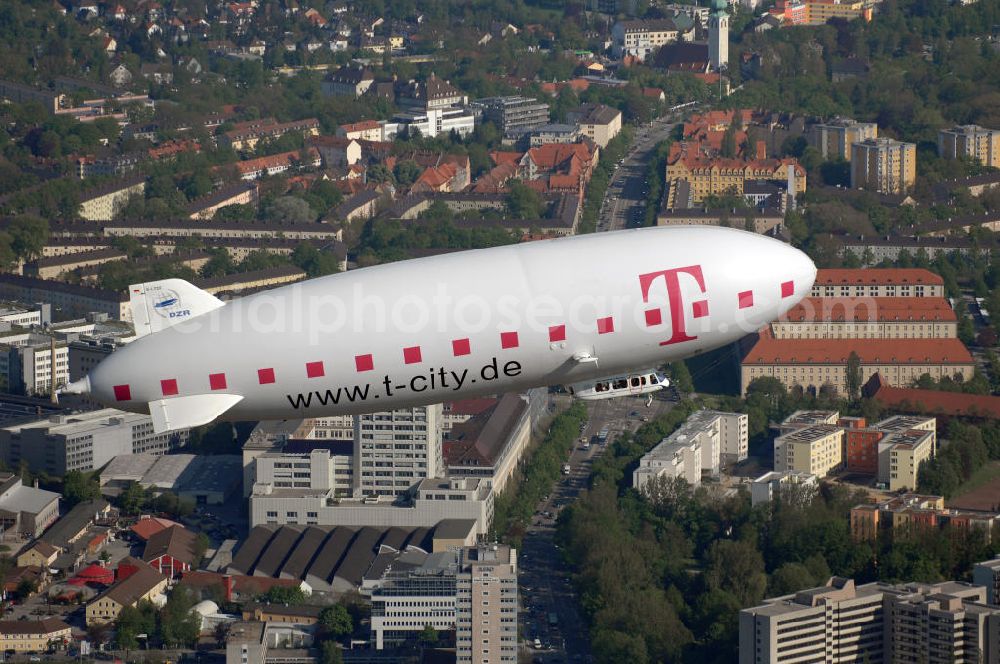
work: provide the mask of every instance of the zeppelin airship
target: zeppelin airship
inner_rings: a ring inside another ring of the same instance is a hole
[[[156,432],[200,425],[219,419],[232,421],[359,414],[551,385],[565,385],[580,399],[599,399],[658,390],[667,382],[654,368],[728,344],[785,313],[811,290],[817,269],[805,254],[777,240],[730,228],[682,226],[639,229],[563,238],[441,255],[370,267],[280,287],[226,303],[183,280],[170,279],[131,286],[131,309],[138,339],[116,351],[64,392],[89,393],[100,402],[123,410],[150,414]]]

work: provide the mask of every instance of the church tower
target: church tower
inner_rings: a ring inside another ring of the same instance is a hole
[[[727,0],[711,0],[711,13],[709,19],[709,58],[712,69],[718,72],[728,65],[729,55],[728,51],[729,41],[729,15],[727,11]]]

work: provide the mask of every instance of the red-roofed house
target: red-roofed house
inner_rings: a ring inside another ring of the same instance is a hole
[[[319,167],[321,163],[318,151],[314,148],[307,148],[303,151],[291,151],[263,157],[237,162],[235,166],[243,180],[253,180],[268,175],[275,175],[285,172],[294,167]],[[306,161],[302,160],[303,152],[306,156]]]
[[[182,526],[176,525],[160,531],[151,536],[146,544],[143,555],[143,560],[152,567],[169,578],[176,578],[185,572],[190,571],[198,562],[199,555],[196,535]]]
[[[788,388],[798,386],[810,392],[816,392],[825,385],[830,385],[840,394],[847,394],[847,359],[853,351],[860,359],[861,381],[867,381],[874,373],[880,373],[892,385],[902,387],[911,385],[922,375],[926,373],[936,380],[959,375],[965,380],[972,379],[975,367],[974,359],[959,339],[775,339],[770,330],[766,328],[760,332],[757,342],[744,358],[741,365],[741,394],[746,394],[747,387],[754,379],[767,376],[777,378]]]
[[[899,387],[892,386],[880,373],[875,373],[863,387],[863,395],[876,401],[885,408],[893,411],[957,417],[974,417],[994,419],[1000,419],[1000,397],[953,392]]]
[[[943,278],[925,269],[919,268],[860,268],[858,269],[822,269],[818,270],[811,294],[818,297],[945,297]]]
[[[341,125],[336,129],[336,135],[340,137],[359,140],[378,142],[383,141],[383,126],[381,122],[377,120],[364,120],[358,122]]]
[[[482,413],[497,405],[497,398],[483,397],[479,398],[464,399],[444,404],[443,409],[442,429],[447,432],[456,424],[464,423],[473,417]]]
[[[171,520],[157,517],[152,517],[141,519],[129,529],[143,542],[148,541],[151,536],[163,530],[180,524]]]

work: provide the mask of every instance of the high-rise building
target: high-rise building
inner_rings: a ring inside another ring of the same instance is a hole
[[[957,159],[961,157],[965,157],[978,161],[987,167],[1000,167],[1000,130],[988,129],[975,125],[965,125],[942,130],[938,133],[938,152],[941,157],[949,159]]]
[[[358,415],[355,419],[355,445],[353,479],[354,496],[398,496],[407,492],[423,479],[441,477],[445,474],[442,456],[442,405],[435,405]]]
[[[851,146],[855,143],[877,138],[878,134],[878,127],[876,123],[862,123],[846,118],[834,118],[830,122],[817,124],[810,126],[806,136],[809,144],[820,152],[824,159],[842,159],[849,162],[851,158]]]
[[[916,171],[916,145],[887,138],[874,138],[852,144],[851,159],[851,188],[863,189],[886,194],[902,194],[911,191],[915,183]]]
[[[739,664],[778,664],[808,662],[868,662],[872,664],[895,662],[962,663],[995,662],[1000,655],[995,634],[1000,625],[1000,610],[986,605],[986,589],[957,581],[932,584],[915,583],[895,585],[872,583],[856,586],[852,580],[834,577],[825,586],[766,600],[763,605],[740,611]]]
[[[719,72],[728,67],[729,55],[729,15],[726,10],[728,6],[727,0],[711,0],[712,11],[709,18],[709,60],[713,70]]]
[[[518,661],[518,612],[517,551],[509,546],[493,544],[462,549],[457,580],[456,609],[456,663],[461,664],[495,664]]]

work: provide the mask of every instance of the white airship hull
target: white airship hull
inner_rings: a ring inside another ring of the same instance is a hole
[[[371,412],[550,385],[579,383],[653,367],[728,344],[784,313],[810,292],[816,269],[806,255],[776,240],[732,229],[712,227],[667,227],[574,237],[457,253],[372,267],[274,289],[218,307],[199,301],[206,313],[186,307],[186,293],[172,291],[150,308],[149,318],[164,317],[148,335],[115,352],[91,373],[88,386],[99,401],[134,412],[156,412],[157,428],[172,428],[208,419],[277,419]],[[209,395],[214,406],[196,397]]]

